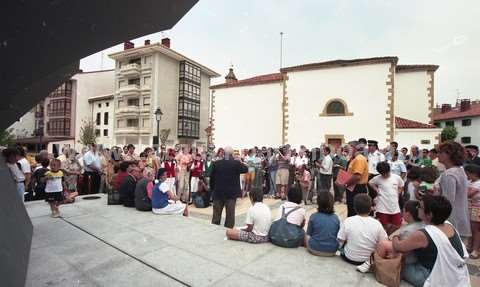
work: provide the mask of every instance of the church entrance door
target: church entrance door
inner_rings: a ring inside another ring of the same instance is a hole
[[[328,138],[328,145],[335,149],[339,147],[341,147],[342,143],[342,139],[340,138]]]

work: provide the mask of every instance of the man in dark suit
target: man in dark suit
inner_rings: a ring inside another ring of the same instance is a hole
[[[213,192],[213,209],[212,224],[220,225],[221,217],[224,206],[226,210],[226,218],[224,226],[228,228],[233,228],[235,223],[235,209],[236,199],[240,194],[241,190],[240,187],[240,174],[248,172],[248,167],[241,162],[233,159],[233,151],[231,147],[225,147],[225,157],[222,159],[214,162],[210,177],[210,185]]]
[[[135,167],[130,170],[130,171],[128,175],[122,181],[119,188],[119,192],[120,200],[125,207],[135,207],[135,191],[137,179],[138,180],[142,178],[142,174],[139,168]]]

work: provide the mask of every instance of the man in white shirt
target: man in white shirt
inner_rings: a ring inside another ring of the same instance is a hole
[[[319,165],[317,164],[317,165],[319,169],[319,178],[320,180],[318,188],[317,186],[318,192],[320,192],[324,191],[329,192],[331,187],[332,180],[333,164],[333,160],[330,154],[331,152],[330,148],[326,145],[323,149],[323,155],[324,155],[323,159]]]
[[[377,170],[377,164],[381,162],[385,161],[385,156],[378,149],[378,142],[374,140],[368,140],[368,154],[367,158],[368,162],[369,176],[368,180],[372,179],[374,177],[379,174]],[[376,195],[373,189],[369,188],[369,194],[372,198],[372,199],[376,197]]]
[[[22,172],[24,176],[24,183],[25,189],[29,186],[31,178],[32,173],[30,164],[26,158],[26,152],[24,148],[22,147],[18,147],[17,150],[18,152],[17,161],[20,165],[20,167],[19,167]]]
[[[84,154],[83,159],[83,166],[85,171],[84,176],[86,189],[91,185],[91,190],[87,190],[88,193],[99,193],[101,175],[102,173],[101,166],[100,155],[97,151],[97,147],[96,144],[91,144],[89,151]],[[89,185],[88,183],[92,183]]]
[[[298,156],[291,159],[294,159],[292,164],[298,169],[299,168],[304,165],[308,165],[309,160],[305,154],[306,153],[302,150],[300,150]]]
[[[2,151],[2,153],[6,161],[6,163],[11,172],[12,178],[14,181],[16,185],[18,194],[22,201],[24,201],[25,185],[25,177],[19,166],[21,165],[17,162],[18,158],[18,150],[11,148],[7,148]]]

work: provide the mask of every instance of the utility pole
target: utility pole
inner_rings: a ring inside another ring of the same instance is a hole
[[[283,37],[284,33],[282,32],[280,32],[280,69],[281,69],[283,65],[282,60],[283,62]]]

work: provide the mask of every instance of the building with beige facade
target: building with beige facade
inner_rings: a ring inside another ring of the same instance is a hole
[[[224,84],[212,86],[212,102],[213,138],[216,146],[232,145],[238,148],[246,148],[254,146],[277,146],[288,143],[295,147],[302,145],[313,147],[326,143],[332,145],[339,145],[362,137],[379,141],[380,147],[397,140],[401,146],[417,145],[423,147],[431,147],[438,142],[440,129],[432,125],[432,116],[434,97],[434,73],[438,67],[433,65],[398,65],[398,57],[377,57],[351,60],[337,60],[282,68],[279,73],[258,76],[243,80],[237,80],[231,68]]]
[[[154,113],[159,108],[163,113],[158,130],[169,129],[170,135],[166,143],[169,146],[180,144],[203,146],[207,145],[207,135],[205,131],[209,125],[210,91],[210,78],[219,76],[219,74],[170,48],[170,39],[164,38],[161,43],[152,44],[147,40],[143,46],[136,47],[130,42],[125,42],[123,51],[108,55],[115,60],[114,101],[114,144],[119,145],[134,144],[140,151],[149,146],[154,146],[154,139],[157,135],[157,122]]]

